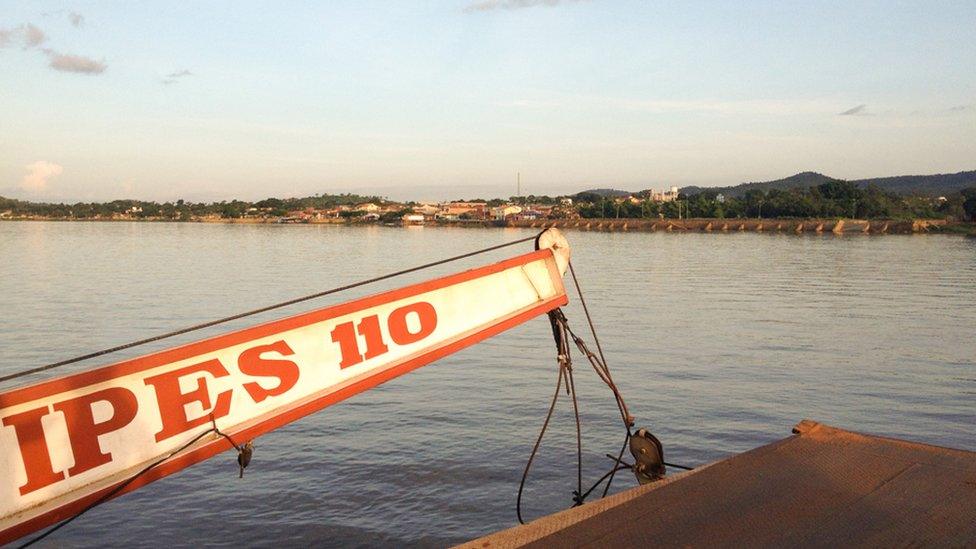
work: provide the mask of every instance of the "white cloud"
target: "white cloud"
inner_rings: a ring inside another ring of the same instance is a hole
[[[24,41],[25,47],[28,48],[36,47],[43,43],[46,39],[45,33],[40,29],[32,24],[27,24],[24,33],[25,34]]]
[[[41,48],[42,52],[48,56],[50,68],[58,71],[91,74],[100,74],[106,70],[107,66],[104,61],[99,61],[83,56],[71,54],[64,54],[49,48]],[[8,28],[0,28],[0,48],[16,45],[22,46],[24,50],[39,48],[47,39],[46,34],[39,28],[32,24],[23,24],[16,27]],[[70,21],[77,27],[83,23],[83,16],[73,12],[69,16]]]
[[[47,189],[48,180],[63,173],[63,166],[49,161],[38,161],[25,166],[26,174],[19,185],[23,190],[31,192],[41,192]]]
[[[49,49],[44,52],[49,56],[50,60],[49,66],[54,70],[87,74],[100,74],[106,70],[107,66],[104,62],[95,60],[87,57],[70,54],[63,54]]]
[[[6,29],[0,28],[0,48],[16,44],[20,45],[25,49],[34,48],[45,42],[47,38],[44,32],[39,28],[32,24],[28,24]]]

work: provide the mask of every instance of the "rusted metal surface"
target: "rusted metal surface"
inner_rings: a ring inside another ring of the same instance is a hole
[[[559,513],[467,543],[466,547],[662,546],[666,547],[765,546],[860,546],[864,547],[925,546],[976,547],[976,453],[854,433],[805,420],[793,428],[796,435],[659,483],[642,486],[595,503]]]

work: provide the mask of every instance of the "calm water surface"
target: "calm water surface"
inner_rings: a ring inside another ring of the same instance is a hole
[[[839,237],[756,234],[569,233],[576,267],[596,320],[609,363],[633,413],[662,439],[671,461],[699,465],[787,436],[795,422],[807,417],[852,429],[976,451],[976,239],[936,236]],[[104,505],[48,539],[57,546],[266,545],[445,545],[513,525],[517,484],[555,383],[554,353],[547,320],[541,318],[258,439],[249,473],[239,481],[234,453],[227,453]],[[520,230],[116,223],[13,223],[0,224],[0,372],[7,373],[531,234]],[[567,507],[575,481],[574,429],[566,400],[533,471],[525,512],[532,517]],[[619,448],[621,433],[609,393],[582,364],[577,377],[583,407],[585,467],[593,481],[610,465],[603,454]],[[463,262],[119,355],[119,359],[484,263],[522,251],[513,249]],[[581,333],[585,321],[574,297],[565,313]],[[635,485],[625,474],[616,489]]]

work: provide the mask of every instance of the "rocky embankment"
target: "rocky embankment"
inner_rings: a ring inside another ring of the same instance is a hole
[[[714,232],[719,233],[740,231],[761,232],[856,234],[903,234],[936,231],[941,231],[947,224],[946,220],[933,219],[899,220],[809,219],[711,219],[679,219],[590,219],[515,221],[509,223],[510,227],[533,228],[554,227],[569,229],[613,231]]]

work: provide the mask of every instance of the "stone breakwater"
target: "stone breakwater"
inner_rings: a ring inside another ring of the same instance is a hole
[[[669,219],[592,219],[513,221],[508,223],[509,227],[533,228],[556,227],[562,229],[612,231],[714,232],[719,233],[740,231],[786,233],[877,234],[904,234],[937,231],[948,223],[944,220],[922,219],[901,221],[895,220],[823,219],[722,219],[694,218],[681,220]]]

